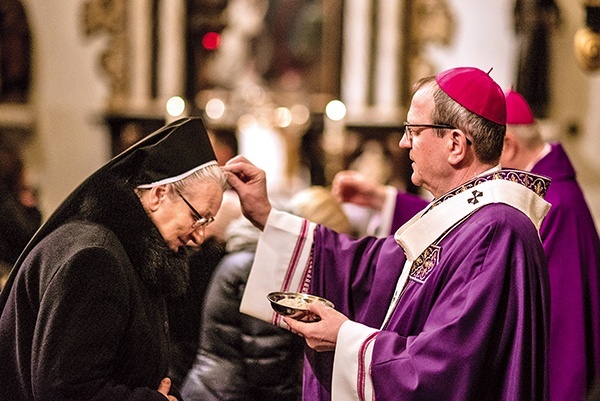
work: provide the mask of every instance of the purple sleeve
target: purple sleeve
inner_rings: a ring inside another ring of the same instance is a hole
[[[380,239],[373,237],[366,237],[356,240],[319,226],[315,233],[316,237],[313,252],[313,276],[309,292],[325,297],[333,302],[336,309],[355,321],[373,327],[381,326],[403,266],[406,259],[402,250],[391,237]],[[321,394],[330,394],[333,363],[333,352],[317,352],[307,347],[303,389],[304,399],[324,399]]]
[[[333,302],[338,310],[353,320],[374,327],[379,327],[382,323],[406,258],[402,250],[391,236],[381,239],[373,237],[366,237],[356,240],[344,235],[336,233],[323,227],[319,226],[314,247],[313,261],[314,265],[313,278],[311,283],[312,291],[329,299]],[[370,297],[373,288],[377,288],[378,297]]]

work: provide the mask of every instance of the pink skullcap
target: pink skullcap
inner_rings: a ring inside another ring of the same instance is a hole
[[[450,97],[462,106],[474,113],[497,124],[506,125],[506,104],[503,91],[497,83],[485,72],[476,68],[466,67],[460,67],[441,72],[436,75],[436,81],[441,89]]]
[[[534,117],[528,104],[524,97],[519,93],[511,89],[505,93],[506,106],[507,112],[507,124],[516,125],[527,125],[534,124]]]

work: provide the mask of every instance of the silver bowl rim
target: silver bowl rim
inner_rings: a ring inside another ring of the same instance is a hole
[[[334,309],[334,304],[330,301],[325,298],[315,295],[306,293],[296,292],[275,291],[267,294],[267,298],[272,304],[274,303],[281,307],[283,307],[299,311],[307,311],[307,309],[296,308],[286,305],[281,304],[273,297],[280,296],[287,298],[295,298],[310,299],[314,302],[320,302]]]

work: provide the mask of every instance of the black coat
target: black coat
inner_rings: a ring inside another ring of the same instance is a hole
[[[187,401],[292,401],[301,399],[304,340],[298,336],[288,331],[239,312],[239,307],[248,276],[254,257],[254,252],[240,251],[226,255],[216,269],[211,280],[204,305],[201,329],[200,347],[195,362],[182,387],[182,393]]]
[[[29,251],[16,276],[0,318],[0,401],[63,400],[166,400],[157,390],[161,379],[167,376],[169,347],[168,328],[164,294],[157,266],[168,262],[169,248],[146,214],[132,189],[115,181],[90,186],[73,218],[56,228]]]

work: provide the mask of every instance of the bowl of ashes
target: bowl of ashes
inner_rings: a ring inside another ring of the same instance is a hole
[[[332,302],[326,299],[311,294],[291,292],[272,292],[267,295],[267,297],[274,311],[283,316],[287,316],[299,320],[306,322],[314,322],[320,320],[320,316],[316,315],[308,310],[308,305],[315,302],[320,302],[325,305],[333,308],[334,306]]]

